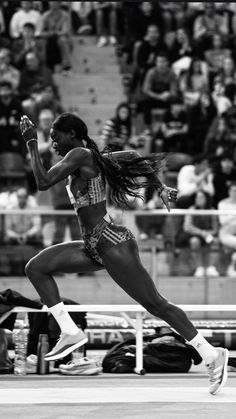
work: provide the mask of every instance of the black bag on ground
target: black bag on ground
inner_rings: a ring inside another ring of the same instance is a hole
[[[9,374],[13,372],[13,364],[8,355],[8,341],[6,333],[4,329],[0,329],[0,374]]]
[[[186,343],[182,337],[167,327],[156,328],[157,333],[143,337],[143,367],[147,372],[168,373],[188,373],[193,361],[196,366],[201,363],[202,359],[194,348]],[[136,350],[135,339],[130,339],[116,345],[108,351],[103,360],[102,366],[103,368],[103,372],[110,373],[133,373],[136,363]]]

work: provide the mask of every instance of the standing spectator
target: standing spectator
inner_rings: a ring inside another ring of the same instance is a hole
[[[42,32],[41,35],[46,38],[46,59],[48,67],[53,71],[56,64],[61,64],[65,76],[71,68],[71,57],[70,57],[72,49],[71,28],[71,23],[70,14],[66,11],[61,8],[60,1],[49,1],[50,9],[43,14]]]
[[[20,119],[23,114],[23,110],[20,101],[14,96],[11,83],[7,81],[2,81],[0,84],[0,153],[7,152],[15,152],[25,156],[26,152],[26,148],[19,130]]]
[[[38,36],[40,35],[42,22],[42,16],[38,11],[33,9],[32,6],[32,2],[30,1],[21,1],[20,4],[21,7],[14,13],[11,19],[10,24],[10,34],[11,38],[15,39],[20,37],[22,35],[23,27],[26,22],[28,23],[32,23],[35,27],[35,35]]]
[[[37,120],[36,109],[44,99],[47,88],[51,88],[53,92],[54,96],[54,100],[59,100],[58,89],[54,81],[53,76],[51,70],[44,65],[40,63],[39,59],[34,52],[28,52],[25,57],[26,61],[26,65],[24,69],[21,74],[20,80],[19,91],[23,100],[23,106],[26,113],[33,116],[33,121]]]
[[[183,226],[183,230],[185,234],[185,241],[189,244],[194,256],[195,271],[194,276],[199,277],[207,276],[216,277],[220,275],[212,263],[211,246],[216,240],[218,229],[217,217],[210,215],[194,215],[190,214],[185,216]],[[210,196],[204,190],[198,190],[195,195],[194,204],[188,209],[212,209]]]
[[[168,109],[169,107],[171,98],[176,97],[177,95],[177,81],[175,76],[172,70],[171,70],[167,56],[164,54],[159,54],[156,58],[155,67],[150,69],[147,73],[144,80],[143,87],[143,92],[147,98],[143,102],[143,107],[144,121],[147,127],[149,128],[151,124],[151,109],[156,108]]]
[[[26,22],[22,29],[22,33],[21,37],[14,40],[13,45],[13,60],[15,65],[21,70],[25,67],[25,58],[28,52],[33,52],[39,57],[40,63],[45,63],[45,49],[43,43],[41,39],[35,37],[35,27],[31,22]]]
[[[55,118],[55,116],[51,109],[42,109],[39,114],[38,121],[37,135],[38,141],[38,148],[40,156],[44,166],[48,171],[51,166],[52,154],[52,148],[50,135],[50,131],[52,123]]]
[[[225,154],[220,157],[218,162],[215,166],[213,179],[214,191],[213,201],[214,207],[217,207],[218,203],[224,199],[228,197],[229,193],[228,194],[229,188],[232,182],[236,182],[236,168],[233,159],[232,154]]]
[[[17,92],[19,85],[20,78],[20,74],[19,70],[14,67],[14,66],[10,64],[11,59],[11,55],[10,50],[6,48],[2,48],[0,51],[0,81],[9,81],[11,84],[15,92]]]
[[[233,214],[225,215],[219,215],[220,228],[219,233],[219,238],[222,244],[227,248],[231,249],[233,252],[231,256],[231,261],[228,267],[227,271],[227,275],[235,277],[236,273],[236,219],[235,215],[236,207],[236,183],[232,182],[228,190],[228,197],[222,200],[218,204],[218,210],[233,210],[234,212]]]
[[[107,45],[108,41],[112,45],[117,45],[117,34],[118,26],[117,28],[118,10],[119,4],[116,2],[110,2],[100,1],[98,2],[94,2],[95,15],[96,23],[96,30],[98,38],[97,46],[100,47]]]
[[[6,226],[5,231],[6,241],[12,244],[41,244],[41,220],[39,215],[27,214],[19,214],[11,215],[7,215],[5,220]],[[11,204],[8,208],[10,210],[33,210],[37,209],[36,201],[34,197],[29,195],[25,188],[19,188],[16,193],[16,202]]]
[[[128,104],[123,102],[118,105],[116,110],[116,114],[114,118],[109,119],[105,124],[102,130],[101,135],[101,139],[104,145],[109,147],[110,151],[117,151],[124,150],[128,144],[132,131],[132,127],[131,110]]]
[[[200,154],[194,157],[193,164],[188,165],[184,165],[180,170],[177,177],[178,198],[177,203],[178,208],[187,208],[193,204],[196,192],[200,189],[207,193],[212,197],[214,193],[213,178],[213,174],[209,166],[208,160],[206,156],[202,154]]]

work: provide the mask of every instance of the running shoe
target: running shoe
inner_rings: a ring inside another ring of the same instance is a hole
[[[75,361],[70,361],[69,363],[65,364],[60,364],[59,366],[59,370],[62,374],[67,375],[96,375],[100,373],[101,371],[101,367],[99,367],[94,359],[88,359],[86,356]]]
[[[79,330],[77,334],[73,335],[62,333],[57,343],[53,349],[48,353],[44,356],[44,359],[48,361],[60,359],[60,358],[64,357],[72,352],[76,349],[85,344],[88,340],[85,334],[80,330]]]
[[[210,383],[209,392],[213,395],[219,392],[220,390],[225,384],[227,380],[227,369],[229,353],[227,349],[218,347],[220,348],[216,348],[216,349],[218,353],[218,357],[211,363],[207,365],[206,365],[210,381]]]

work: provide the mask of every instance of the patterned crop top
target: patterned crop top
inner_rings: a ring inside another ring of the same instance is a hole
[[[88,206],[96,204],[101,202],[106,199],[106,193],[105,184],[102,178],[101,173],[100,173],[95,177],[87,180],[86,185],[81,190],[77,189],[75,192],[73,189],[72,184],[74,177],[70,175],[67,180],[66,188],[68,193],[69,198],[76,212],[77,212],[79,208]]]

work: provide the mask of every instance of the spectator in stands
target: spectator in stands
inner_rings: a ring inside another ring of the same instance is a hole
[[[36,108],[45,100],[45,95],[48,89],[52,90],[55,101],[59,99],[59,94],[58,89],[54,81],[53,76],[50,69],[44,65],[40,63],[39,59],[35,53],[36,52],[28,52],[25,57],[26,61],[26,65],[24,69],[21,74],[20,81],[19,90],[23,101],[22,103],[26,113],[32,116],[33,121],[37,120]]]
[[[194,105],[187,107],[187,117],[189,132],[189,138],[187,147],[186,152],[192,155],[195,155],[203,152],[205,139],[210,125],[216,115],[217,111],[213,101],[211,97],[208,93],[202,92],[199,97],[198,101]]]
[[[143,92],[146,98],[143,102],[143,107],[144,121],[147,127],[149,128],[151,124],[151,110],[154,108],[168,109],[169,107],[171,98],[176,97],[178,89],[177,88],[177,81],[175,76],[173,72],[170,67],[168,57],[164,54],[159,54],[156,58],[155,67],[150,69],[147,73],[144,80],[143,87]]]
[[[220,75],[219,74],[215,76],[213,80],[213,84],[211,96],[214,102],[217,112],[218,115],[223,115],[232,105],[232,95],[229,91],[224,84],[222,79]]]
[[[173,42],[169,49],[169,57],[171,62],[174,63],[185,57],[192,57],[193,53],[193,48],[191,44],[191,40],[189,35],[185,28],[183,27],[177,29],[175,33],[175,37]]]
[[[53,71],[56,64],[61,64],[62,66],[63,74],[67,75],[71,67],[71,58],[72,44],[71,31],[72,33],[70,14],[66,11],[61,8],[61,1],[50,1],[49,3],[50,9],[43,14],[42,30],[41,35],[46,38],[46,61],[49,68]]]
[[[43,42],[40,38],[35,38],[35,27],[31,22],[26,22],[23,27],[21,37],[14,40],[13,45],[13,60],[15,65],[21,70],[25,67],[25,58],[28,52],[33,52],[39,57],[40,63],[45,63],[45,50]]]
[[[170,106],[170,110],[165,114],[162,126],[162,129],[164,137],[164,151],[173,152],[186,152],[188,145],[187,140],[188,142],[188,130],[187,117],[185,108],[181,99],[176,97],[171,100]]]
[[[26,148],[19,130],[19,125],[20,119],[23,114],[23,110],[20,102],[14,95],[11,83],[8,81],[1,81],[0,84],[0,153],[7,152],[15,152],[25,156],[26,152]]]
[[[184,217],[183,229],[182,242],[186,241],[186,244],[189,244],[194,256],[195,271],[194,276],[199,277],[207,276],[216,277],[220,275],[213,264],[212,264],[211,246],[216,240],[218,229],[217,217],[213,215],[197,215],[189,214]],[[196,193],[194,200],[194,204],[189,209],[212,209],[211,202],[211,197],[203,190],[199,189]]]
[[[179,85],[180,91],[183,95],[185,102],[187,106],[193,106],[198,102],[201,92],[209,92],[209,86],[208,69],[206,63],[197,57],[193,57],[189,69],[181,74],[179,78]]]
[[[40,35],[42,22],[42,16],[39,11],[36,10],[32,8],[32,1],[21,1],[20,3],[20,7],[13,15],[10,22],[10,34],[11,38],[15,39],[20,37],[22,35],[23,27],[26,22],[28,23],[32,23],[35,27],[35,35],[38,36]]]
[[[228,35],[229,31],[228,21],[222,14],[218,13],[215,7],[215,3],[211,2],[204,2],[204,13],[196,17],[193,28],[193,38],[197,45],[200,53],[208,49],[210,45],[212,35],[217,32],[223,35]]]
[[[117,151],[124,150],[127,145],[128,145],[131,134],[132,129],[132,125],[131,110],[128,104],[129,103],[121,102],[116,109],[116,113],[114,117],[106,121],[101,133],[101,139],[104,145],[109,147],[110,151]]]
[[[3,11],[2,6],[0,6],[0,35],[1,37],[3,33],[4,35],[5,29],[5,21]]]
[[[12,214],[6,215],[5,225],[6,223],[5,234],[6,240],[8,243],[21,245],[24,244],[41,244],[41,221],[40,216],[31,214],[30,213],[26,215],[20,214],[10,215]],[[34,197],[29,195],[27,189],[23,188],[19,188],[16,193],[16,201],[7,207],[10,210],[33,210],[37,209],[36,201]]]
[[[231,256],[231,261],[228,267],[227,271],[227,275],[235,277],[236,273],[236,219],[235,215],[236,205],[236,182],[232,182],[229,187],[228,192],[228,197],[222,200],[218,204],[218,210],[233,210],[234,213],[227,215],[219,215],[219,220],[220,224],[219,235],[220,242],[227,248],[231,249],[233,252]]]
[[[232,53],[230,49],[225,47],[222,36],[220,33],[214,33],[212,36],[211,41],[212,45],[211,46],[204,54],[205,59],[208,65],[208,67],[210,74],[210,78],[212,79],[218,73],[223,69],[225,60],[226,58],[231,57]]]
[[[134,69],[133,84],[133,88],[138,85],[142,86],[143,81],[147,71],[152,67],[154,67],[156,58],[160,53],[164,53],[168,54],[168,50],[167,46],[163,40],[160,33],[159,29],[156,24],[152,24],[147,27],[147,31],[145,37],[141,41],[136,41],[134,48],[135,52],[133,57],[135,70]]]
[[[211,158],[216,160],[222,157],[226,152],[233,153],[234,146],[230,140],[229,131],[229,127],[227,123],[225,115],[220,115],[215,117],[211,125],[210,126],[204,142],[204,151],[206,154],[211,156]]]
[[[218,203],[222,200],[228,197],[228,193],[229,187],[232,182],[236,182],[236,167],[233,158],[232,154],[226,154],[221,155],[214,167],[214,174],[213,178],[214,192],[213,201],[214,207],[217,207]]]
[[[0,48],[0,81],[8,81],[11,83],[12,87],[16,93],[18,89],[19,85],[20,78],[20,74],[19,70],[12,65],[10,64],[11,60],[11,54],[10,50],[6,48],[2,48],[1,50]]]
[[[95,15],[96,23],[96,29],[98,40],[97,46],[100,47],[107,45],[108,41],[112,45],[117,45],[117,29],[118,31],[117,22],[117,11],[119,6],[120,6],[118,2],[110,2],[100,1],[98,2],[94,2]]]
[[[186,21],[186,5],[182,2],[161,2],[163,25],[167,34],[171,34],[177,29],[180,27],[184,27],[187,22]]]
[[[209,166],[208,160],[206,156],[202,154],[198,154],[193,160],[193,164],[188,165],[184,165],[180,170],[177,177],[177,183],[178,193],[177,206],[181,208],[187,208],[191,206],[194,202],[195,195],[197,191],[201,189],[206,192],[212,197],[214,193],[213,180],[213,175],[212,171]]]

